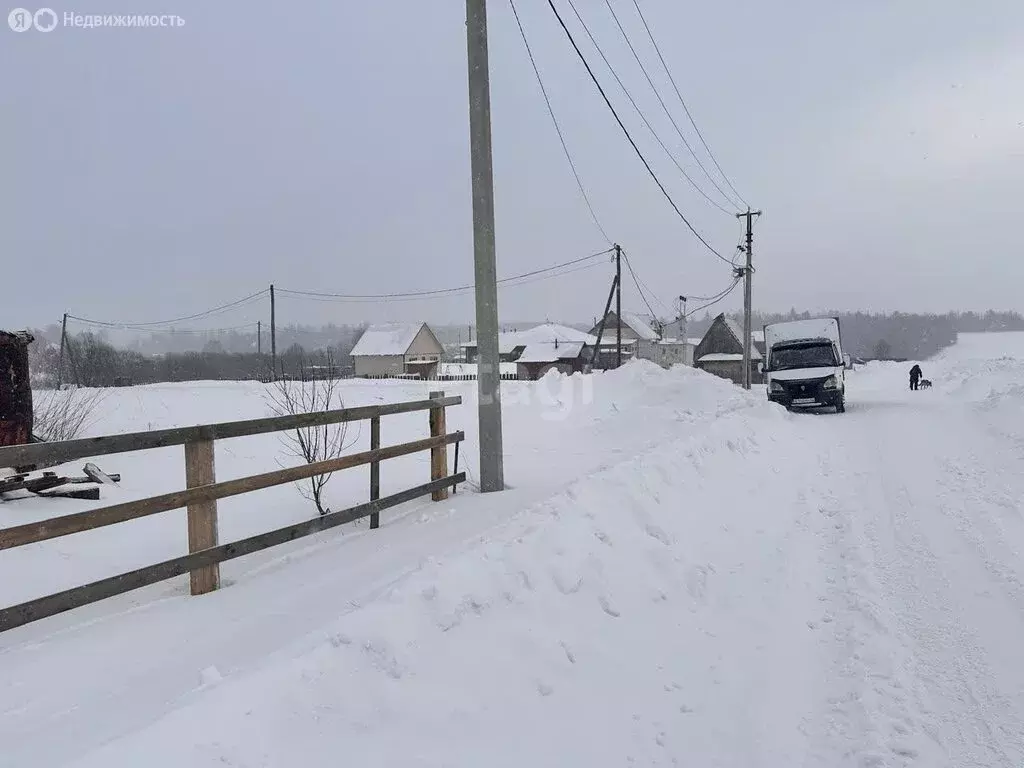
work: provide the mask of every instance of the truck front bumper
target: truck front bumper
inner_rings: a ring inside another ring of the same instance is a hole
[[[835,407],[841,404],[843,400],[843,389],[826,390],[818,388],[813,392],[801,393],[779,392],[769,392],[768,397],[769,401],[782,405],[788,409],[796,409],[830,407]]]

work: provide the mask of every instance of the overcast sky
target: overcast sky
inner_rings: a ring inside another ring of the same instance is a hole
[[[183,28],[0,30],[0,134],[5,148],[0,187],[0,253],[4,263],[0,327],[36,326],[59,321],[62,312],[117,322],[151,321],[195,313],[275,284],[292,289],[365,294],[436,289],[473,282],[466,81],[465,5],[462,0],[242,2],[235,0],[80,0],[64,14],[174,13],[186,20]],[[1024,260],[1018,232],[1024,193],[1024,1],[900,0],[683,3],[678,0],[639,0],[698,126],[740,194],[765,213],[755,228],[755,307],[929,311],[991,307],[1024,310]],[[516,1],[580,173],[605,229],[629,251],[640,278],[666,306],[679,294],[714,295],[730,283],[729,267],[704,250],[673,212],[628,146],[543,0]],[[551,123],[506,0],[489,1],[499,275],[515,275],[607,248],[582,202]],[[625,100],[563,0],[556,0],[613,101],[683,212],[719,251],[733,256],[741,223],[709,205],[689,186]],[[501,318],[588,320],[601,312],[613,272],[610,263],[565,276],[500,290]],[[280,298],[279,323],[397,319],[469,322],[472,297],[387,304],[322,302]],[[650,121],[696,181],[718,196],[680,142],[600,0],[575,2]],[[701,148],[663,74],[630,0],[611,0],[693,147]],[[205,320],[194,327],[227,327],[268,318],[269,305],[260,301]],[[631,281],[623,297],[627,309],[645,309]],[[734,310],[742,300],[738,290],[720,307]]]

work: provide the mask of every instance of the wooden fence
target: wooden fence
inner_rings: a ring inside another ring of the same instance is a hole
[[[371,528],[378,528],[380,511],[429,494],[435,502],[448,498],[448,490],[465,481],[465,473],[458,471],[458,445],[464,438],[463,431],[446,432],[445,407],[462,403],[460,397],[445,397],[444,392],[430,392],[429,399],[250,420],[90,438],[54,443],[39,443],[0,448],[0,467],[63,463],[77,459],[179,445],[184,447],[186,490],[116,504],[0,530],[0,551],[120,523],[179,508],[186,508],[189,554],[0,610],[0,632],[187,573],[193,596],[220,588],[220,563],[369,516]],[[313,476],[369,464],[369,502],[227,544],[219,544],[217,500],[309,478]],[[370,450],[349,455],[222,482],[216,481],[214,447],[217,440],[366,420],[370,421]],[[382,498],[379,493],[380,461],[430,450],[430,481]],[[385,416],[429,410],[430,438],[380,448],[380,419]],[[448,475],[447,445],[456,445],[453,473]]]

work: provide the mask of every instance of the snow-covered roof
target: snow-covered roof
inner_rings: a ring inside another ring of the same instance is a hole
[[[723,320],[738,342],[742,345],[743,333],[742,326],[735,320],[727,317]],[[762,355],[752,343],[751,348],[751,359],[758,360],[762,359]],[[757,339],[759,331],[752,331],[751,336],[752,342],[760,340],[763,341],[763,331],[760,332],[761,338]]]
[[[587,345],[593,345],[597,343],[596,337],[582,331],[567,326],[551,323],[547,323],[509,335],[513,341],[518,341],[522,346],[538,342],[545,343],[579,342]]]
[[[526,330],[499,334],[499,354],[510,354],[516,349],[522,347],[524,351],[515,362],[552,362],[559,359],[577,358],[584,345],[592,346],[597,344],[597,338],[582,331],[563,325],[552,323],[545,323]],[[463,346],[476,347],[475,342]],[[573,344],[577,350],[572,353]],[[628,344],[624,339],[623,344]]]
[[[763,330],[756,330],[752,332],[752,337],[755,342],[765,343],[765,334]]]
[[[725,353],[710,353],[699,358],[698,362],[742,362],[743,358],[743,354]]]
[[[555,342],[534,342],[527,345],[521,355],[517,359],[516,363],[541,363],[554,362],[558,360],[573,359],[578,358],[584,347],[584,342],[559,342],[556,347]]]
[[[623,323],[632,329],[640,339],[651,341],[658,337],[657,332],[653,329],[643,317],[636,313],[622,312],[622,319]]]
[[[687,339],[688,343],[693,344],[691,345],[697,346],[701,343],[702,339],[703,338],[695,337],[691,337]]]
[[[391,356],[404,355],[426,323],[390,323],[369,326],[355,345],[351,353],[352,357],[363,356]]]

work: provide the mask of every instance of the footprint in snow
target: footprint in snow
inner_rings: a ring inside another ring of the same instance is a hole
[[[617,618],[621,616],[621,613],[615,608],[611,604],[607,597],[601,594],[598,599],[601,607],[604,612],[610,616]]]

